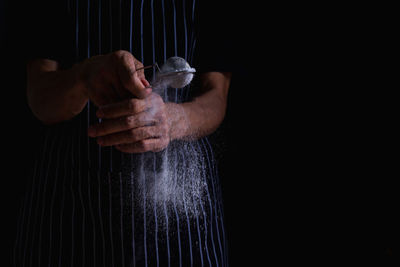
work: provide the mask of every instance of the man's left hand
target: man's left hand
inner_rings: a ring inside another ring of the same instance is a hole
[[[141,153],[149,151],[157,152],[166,148],[170,141],[170,125],[167,118],[166,105],[160,96],[155,93],[151,93],[148,97],[141,99],[134,98],[111,104],[100,107],[96,113],[98,118],[103,119],[100,123],[90,126],[87,133],[91,137],[96,137],[99,145],[104,146],[113,146],[122,152],[129,153]]]

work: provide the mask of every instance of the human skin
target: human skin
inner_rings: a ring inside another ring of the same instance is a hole
[[[89,99],[98,107],[96,115],[101,118],[101,122],[90,126],[87,133],[91,137],[96,138],[100,146],[113,146],[120,151],[128,153],[140,153],[148,151],[160,151],[167,147],[172,140],[179,139],[195,139],[212,133],[221,123],[225,115],[231,73],[211,72],[202,74],[200,78],[201,82],[199,93],[192,101],[183,103],[165,103],[160,96],[152,91],[142,71],[136,71],[144,65],[126,51],[117,51],[109,54],[93,57],[81,62],[66,70],[59,69],[57,62],[46,59],[40,59],[27,63],[28,81],[27,91],[28,103],[34,115],[45,124],[53,124],[71,119],[82,111]]]

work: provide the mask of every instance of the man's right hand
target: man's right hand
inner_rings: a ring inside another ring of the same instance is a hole
[[[152,89],[148,88],[149,84],[145,78],[143,70],[137,70],[143,67],[143,64],[135,58],[132,54],[127,51],[120,50],[106,55],[101,55],[92,57],[80,63],[79,80],[83,85],[86,91],[88,98],[97,106],[101,106],[120,101],[127,98],[136,97],[142,99],[151,94]]]

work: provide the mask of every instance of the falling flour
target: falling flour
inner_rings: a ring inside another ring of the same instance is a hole
[[[157,153],[149,152],[141,154],[141,158],[135,173],[136,179],[134,197],[136,204],[146,211],[146,214],[157,214],[158,222],[158,227],[165,224],[169,219],[176,217],[172,214],[193,218],[203,213],[208,194],[206,162],[202,151],[200,150],[199,141],[172,141],[164,151]],[[168,59],[156,74],[151,84],[153,91],[160,94],[169,87],[176,88],[183,88],[191,82],[195,69],[190,67],[188,63],[183,59],[178,57],[173,57]]]
[[[156,210],[158,217],[165,222],[165,213],[170,214],[178,213],[181,216],[186,216],[191,217],[199,215],[206,200],[207,184],[206,176],[205,161],[201,153],[196,146],[195,141],[191,142],[174,142],[169,145],[167,149],[160,153],[143,153],[142,158],[143,165],[140,168],[135,193],[135,200],[142,208],[147,210],[147,213],[152,213]]]

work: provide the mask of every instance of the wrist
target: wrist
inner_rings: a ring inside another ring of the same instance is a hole
[[[166,111],[168,120],[169,128],[169,135],[170,141],[181,139],[190,139],[190,123],[187,117],[184,107],[180,104],[168,102],[167,104],[166,102]]]
[[[87,84],[86,79],[87,81],[86,66],[86,62],[87,60],[82,61],[82,62],[74,64],[71,70],[75,86],[74,86],[80,94],[86,98],[88,98],[88,91]]]

